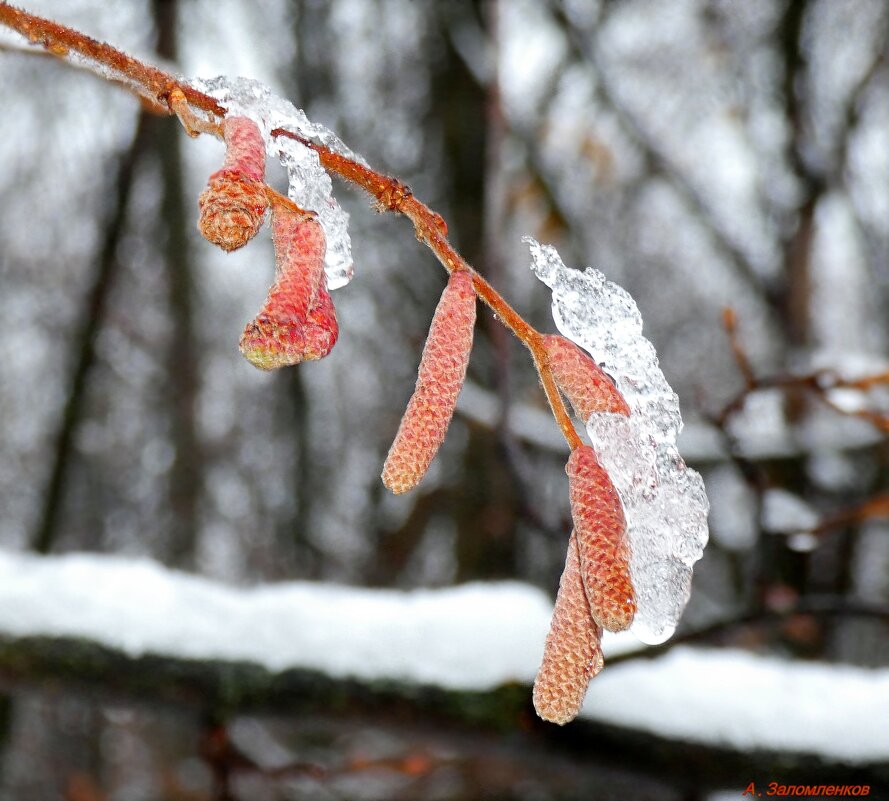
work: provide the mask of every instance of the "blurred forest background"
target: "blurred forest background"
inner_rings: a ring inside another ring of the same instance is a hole
[[[379,170],[399,177],[447,220],[455,245],[535,326],[552,331],[548,290],[533,277],[522,233],[556,244],[568,264],[596,266],[635,296],[667,377],[684,401],[684,458],[704,475],[712,505],[710,538],[683,625],[711,645],[730,643],[790,657],[875,666],[889,663],[889,499],[886,433],[889,429],[889,4],[883,0],[448,0],[258,0],[197,0],[103,3],[93,0],[32,0],[27,7],[186,76],[241,75],[262,80],[336,133]],[[306,579],[379,587],[444,586],[469,580],[520,579],[555,592],[570,524],[564,467],[567,453],[525,352],[486,311],[480,317],[468,379],[448,439],[425,482],[405,498],[384,493],[378,474],[415,379],[418,357],[445,275],[403,219],[373,213],[365,197],[337,183],[334,191],[351,216],[355,279],[334,295],[342,334],[330,358],[272,375],[257,372],[237,352],[237,337],[264,297],[274,264],[267,236],[228,256],[198,238],[196,199],[222,151],[209,137],[189,141],[176,121],[147,115],[126,91],[22,46],[11,34],[0,45],[0,243],[0,417],[0,548],[41,552],[97,551],[142,557],[237,584]],[[235,715],[225,729],[211,716],[81,692],[7,684],[0,719],[3,798],[19,799],[288,798],[717,798],[716,790],[744,790],[753,765],[786,765],[577,724],[592,740],[526,723],[543,744],[534,752],[517,734],[426,725],[417,710],[395,720],[359,713],[307,719],[294,708],[276,719]],[[344,765],[325,778],[241,771],[225,790],[218,777],[242,765],[227,737],[262,752],[268,740],[294,754],[385,753],[390,761],[385,779]],[[449,763],[409,761],[412,746],[436,738]],[[581,753],[576,743],[596,741],[602,751]]]

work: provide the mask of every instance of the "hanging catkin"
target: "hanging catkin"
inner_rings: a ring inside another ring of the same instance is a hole
[[[452,272],[435,312],[421,359],[416,387],[407,407],[383,468],[382,479],[386,487],[398,495],[410,490],[422,479],[444,438],[465,376],[472,344],[476,310],[476,298],[470,273],[463,271]]]
[[[320,223],[312,216],[295,212],[283,206],[275,206],[272,215],[272,231],[276,263],[276,277],[263,307],[254,319],[246,325],[240,341],[241,353],[259,369],[269,370],[324,357],[337,341],[338,329],[333,303],[327,290],[324,269],[325,238]]]
[[[593,359],[575,344],[564,337],[552,334],[543,336],[543,344],[547,354],[548,363],[559,388],[572,404],[576,416],[586,423],[594,412],[610,412],[629,415],[630,410],[625,400],[613,383]]]
[[[629,571],[629,553],[625,533],[626,526],[622,505],[615,489],[605,469],[600,465],[592,448],[582,444],[573,450],[566,468],[569,479],[569,492],[573,519],[579,547],[581,570],[593,618],[599,625],[610,631],[620,631],[629,627],[635,614],[636,604]]]
[[[590,680],[602,670],[604,662],[600,646],[602,629],[593,621],[581,574],[576,533],[572,532],[554,609],[549,633],[546,640],[542,662],[535,680],[533,692],[534,707],[541,718],[562,725],[574,719],[579,712]]]
[[[226,146],[226,154],[223,168],[211,175],[207,187],[199,198],[199,231],[209,241],[227,251],[238,249],[255,236],[262,224],[268,204],[264,183],[265,145],[258,126],[247,117],[227,117],[223,124],[223,133]]]

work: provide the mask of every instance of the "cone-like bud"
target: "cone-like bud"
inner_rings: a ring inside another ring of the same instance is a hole
[[[472,344],[476,310],[476,298],[470,273],[463,271],[452,273],[435,312],[420,364],[417,383],[383,468],[382,481],[396,495],[410,490],[421,480],[444,439],[465,376]]]
[[[622,506],[616,490],[604,468],[600,465],[592,448],[582,444],[571,453],[566,469],[569,479],[569,490],[572,514],[578,542],[582,575],[593,618],[597,624],[610,631],[620,631],[630,627],[636,608],[635,595],[629,572],[629,551],[625,534],[626,525]]]
[[[257,233],[262,224],[268,202],[263,182],[265,161],[265,145],[258,126],[250,119],[243,117],[229,117],[222,123],[226,150],[225,162],[222,169],[211,175],[207,187],[199,198],[199,230],[206,239],[227,251],[231,251],[241,247]]]
[[[614,384],[592,358],[574,343],[564,337],[557,335],[544,335],[543,340],[549,364],[558,387],[571,403],[578,418],[585,422],[596,412],[610,412],[629,416],[630,410],[625,400]]]
[[[296,213],[282,206],[273,209],[272,230],[276,261],[276,279],[260,312],[245,328],[240,341],[240,351],[257,368],[268,370],[321,358],[329,353],[338,336],[338,328],[332,300],[326,286],[326,276],[324,272],[325,237],[320,223],[313,217]]]
[[[593,621],[581,574],[577,536],[573,531],[569,543],[565,566],[561,579],[549,633],[546,640],[542,662],[534,683],[533,702],[538,715],[545,720],[562,725],[574,719],[580,710],[590,680],[602,670],[604,662],[600,644],[602,629]]]

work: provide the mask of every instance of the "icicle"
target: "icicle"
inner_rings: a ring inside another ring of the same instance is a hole
[[[553,291],[553,315],[560,332],[586,350],[612,377],[630,409],[630,416],[595,412],[586,424],[599,464],[604,468],[618,491],[626,519],[631,576],[637,607],[631,631],[647,643],[666,641],[674,630],[690,593],[692,566],[701,556],[708,537],[707,516],[709,506],[701,477],[685,465],[675,445],[682,424],[677,397],[663,377],[653,345],[642,335],[642,320],[635,303],[625,290],[609,281],[597,269],[568,269],[563,263],[555,249],[525,237],[531,248],[533,270]]]
[[[194,79],[189,82],[193,87],[213,97],[232,115],[248,117],[258,125],[265,142],[267,152],[276,156],[288,172],[288,196],[301,208],[316,212],[327,241],[324,259],[328,290],[339,289],[351,280],[353,272],[350,237],[348,231],[348,216],[333,197],[331,180],[314,151],[294,140],[281,137],[272,140],[269,133],[276,128],[285,128],[329,147],[334,151],[363,163],[362,159],[351,151],[329,130],[309,120],[303,111],[284,99],[273,94],[269,88],[255,80],[222,76],[210,79]]]

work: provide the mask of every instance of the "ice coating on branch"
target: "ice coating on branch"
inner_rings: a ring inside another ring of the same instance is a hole
[[[272,138],[269,133],[278,127],[293,131],[363,164],[364,160],[348,149],[332,132],[308,119],[304,112],[289,101],[273,94],[269,88],[256,80],[222,76],[210,79],[192,79],[189,85],[219,101],[229,114],[248,117],[258,124],[265,141],[267,152],[277,156],[288,173],[288,196],[301,208],[316,212],[324,230],[327,242],[325,261],[328,289],[339,289],[351,280],[353,269],[347,214],[333,197],[331,179],[321,165],[316,153],[298,142],[285,137]]]
[[[701,476],[683,463],[675,444],[682,425],[678,400],[661,371],[653,345],[642,334],[642,319],[635,302],[624,289],[607,280],[601,272],[592,268],[581,270],[567,268],[553,247],[541,244],[526,236],[532,254],[532,269],[553,291],[553,315],[560,332],[588,351],[616,383],[631,409],[630,417],[608,413],[592,414],[586,425],[595,454],[617,488],[625,512],[630,553],[630,572],[636,595],[637,609],[631,631],[647,643],[661,643],[672,635],[690,594],[693,563],[700,558],[708,538],[707,517],[709,505]]]

